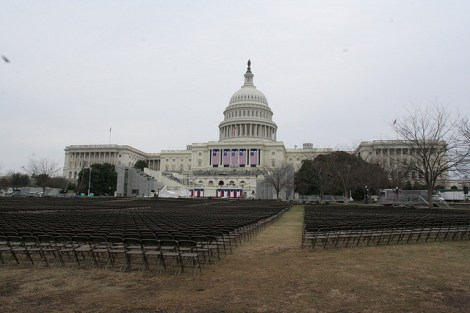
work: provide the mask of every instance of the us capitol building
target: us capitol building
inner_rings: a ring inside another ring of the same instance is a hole
[[[109,163],[115,165],[118,176],[116,196],[150,196],[155,195],[173,197],[243,197],[261,199],[271,199],[275,197],[272,186],[264,182],[263,169],[276,168],[286,163],[293,172],[300,168],[302,160],[314,158],[319,155],[333,152],[332,148],[314,148],[312,143],[304,143],[302,148],[287,149],[281,141],[277,141],[277,126],[273,119],[273,113],[264,94],[254,86],[250,60],[247,67],[243,86],[233,94],[223,113],[223,119],[219,126],[219,140],[187,145],[185,150],[164,150],[159,153],[147,153],[126,145],[105,144],[101,145],[70,145],[65,148],[64,177],[75,181],[81,169],[95,163]],[[400,160],[409,158],[413,151],[409,144],[399,140],[375,140],[362,142],[352,153],[371,163],[377,163],[387,172],[392,180],[401,176],[403,181],[409,180],[414,182],[420,179],[413,173],[399,174],[397,167]],[[281,190],[280,197],[287,200],[293,196],[293,186]],[[141,172],[133,168],[134,164],[140,160],[148,161],[148,167]]]
[[[185,189],[194,197],[242,197],[273,198],[272,191],[264,184],[260,172],[261,168],[274,168],[286,163],[296,170],[300,168],[302,160],[326,153],[332,152],[332,148],[314,148],[312,143],[305,143],[302,148],[286,149],[283,142],[277,141],[277,126],[273,119],[273,113],[264,94],[254,86],[250,60],[244,78],[244,85],[232,95],[228,105],[223,112],[223,119],[219,126],[219,141],[212,141],[188,145],[185,150],[164,150],[159,153],[147,153],[126,145],[107,144],[101,145],[70,145],[65,148],[64,177],[73,180],[78,178],[78,174],[82,168],[95,163],[109,163],[115,165],[118,176],[117,196],[141,195],[148,196],[151,190],[156,192],[162,189],[175,192]],[[133,166],[139,159],[149,162],[144,174],[136,172]],[[283,199],[291,196],[284,192]]]

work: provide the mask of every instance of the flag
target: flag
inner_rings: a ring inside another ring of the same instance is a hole
[[[212,165],[214,166],[218,166],[219,164],[219,151],[218,149],[214,149],[212,153]]]
[[[232,149],[231,154],[231,165],[238,165],[239,163],[238,154],[238,150],[234,149]]]
[[[112,128],[111,129],[110,127],[109,132],[111,132]]]
[[[230,164],[230,149],[224,149],[223,156],[223,165],[225,166],[229,166]]]
[[[257,149],[251,149],[250,152],[250,165],[257,165],[258,156]]]
[[[245,151],[247,150],[243,149],[240,149],[239,152],[239,164],[240,166],[244,166],[246,163],[246,155]]]

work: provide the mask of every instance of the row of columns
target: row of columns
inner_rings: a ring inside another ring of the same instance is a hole
[[[272,140],[276,140],[276,129],[273,127],[264,125],[254,124],[242,124],[234,124],[225,126],[220,129],[220,139],[239,137],[254,137],[271,139]]]
[[[82,162],[84,161],[88,162],[88,165],[96,163],[106,163],[115,164],[115,160],[117,159],[117,152],[73,152],[68,154],[68,164],[70,168],[81,168]]]
[[[149,169],[157,171],[161,170],[160,169],[160,160],[158,159],[151,159],[149,160],[148,161],[148,165]]]

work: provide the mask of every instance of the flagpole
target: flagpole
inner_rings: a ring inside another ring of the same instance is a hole
[[[109,144],[111,144],[111,140],[112,128],[110,128],[109,131]]]

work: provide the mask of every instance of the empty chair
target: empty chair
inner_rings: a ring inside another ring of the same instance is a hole
[[[187,268],[193,269],[194,273],[197,268],[201,272],[201,265],[199,259],[199,254],[196,241],[191,240],[179,240],[178,243],[178,249],[180,253],[181,271],[184,272],[184,269]]]
[[[199,235],[195,236],[191,236],[191,240],[193,240],[196,244],[196,250],[202,257],[205,265],[206,264],[211,264],[212,262],[211,255],[211,251],[208,240],[205,236]],[[216,249],[219,247],[216,245],[214,245],[214,248]]]
[[[173,268],[175,273],[179,272],[181,262],[180,258],[180,254],[178,250],[178,241],[174,240],[159,240],[160,248],[160,250],[162,254],[163,261],[165,265],[165,270],[169,267]]]
[[[6,236],[0,235],[0,262],[3,264],[8,265],[11,260],[15,258],[16,263],[19,264],[19,261],[11,247],[8,239]],[[8,259],[5,258],[8,256]]]
[[[147,238],[141,240],[147,262],[147,269],[151,270],[153,264],[159,272],[161,266],[163,266],[163,269],[166,269],[166,267],[162,253],[160,250],[160,245],[158,241],[154,238]]]
[[[89,263],[89,267],[94,264],[94,265],[98,266],[103,265],[101,266],[105,267],[110,258],[109,253],[109,249],[106,238],[104,236],[100,236],[92,235],[90,238],[91,254],[91,258]]]
[[[124,238],[112,236],[108,236],[106,239],[109,245],[108,250],[108,254],[109,256],[108,261],[105,267],[106,269],[109,263],[114,267],[118,264],[121,262],[119,262],[122,258],[124,264],[124,259],[125,261],[127,257],[126,252],[127,251],[124,246],[123,239]]]
[[[77,263],[78,266],[82,265],[79,260],[80,260],[80,256],[85,263],[87,267],[89,267],[91,262],[92,262],[92,254],[91,252],[92,248],[90,242],[90,235],[88,234],[83,234],[72,237],[72,240],[74,245],[73,248],[77,257],[76,259]]]
[[[38,262],[36,263],[37,268],[43,261],[45,264],[45,266],[49,266],[45,253],[41,244],[39,240],[35,236],[31,236],[25,235],[21,238],[23,239],[24,246],[30,259],[34,265],[34,261]],[[37,259],[33,259],[36,255]]]
[[[57,254],[58,248],[55,241],[54,237],[50,235],[42,234],[37,236],[43,251],[46,257],[47,258],[51,258],[51,261],[53,261],[52,265],[55,264],[57,258]]]
[[[66,261],[70,261],[73,259],[72,258],[79,264],[78,256],[75,250],[75,245],[71,238],[68,236],[63,236],[62,235],[54,237],[57,249],[57,255],[61,265],[65,266],[66,265]]]
[[[148,266],[145,252],[142,246],[141,240],[137,238],[124,238],[123,243],[124,243],[124,247],[126,251],[126,258],[127,270],[131,270],[132,260],[132,256],[138,256],[138,257],[140,261],[140,265],[142,268],[142,264],[147,270]]]
[[[15,260],[17,260],[17,264],[21,264],[25,265],[25,260],[27,263],[31,263],[31,265],[34,265],[34,262],[28,250],[26,249],[25,244],[22,237],[18,236],[8,236],[8,242],[11,249],[11,253],[15,256]]]

